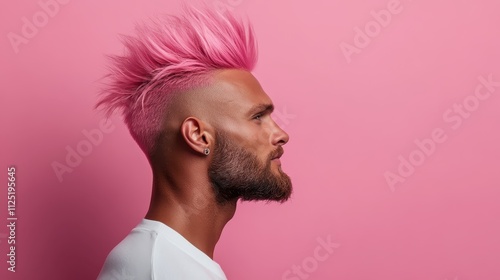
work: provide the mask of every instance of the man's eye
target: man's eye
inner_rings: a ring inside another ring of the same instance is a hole
[[[261,119],[262,115],[263,114],[258,114],[254,116],[254,119],[259,120]]]

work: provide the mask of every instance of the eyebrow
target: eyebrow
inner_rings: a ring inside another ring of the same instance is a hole
[[[252,115],[258,113],[272,113],[274,110],[274,105],[272,104],[260,104],[253,106],[249,111],[249,115]]]

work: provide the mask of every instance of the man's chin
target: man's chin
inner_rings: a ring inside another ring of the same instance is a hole
[[[266,195],[262,195],[262,193],[249,194],[243,195],[240,198],[241,201],[260,201],[275,202],[284,203],[291,197],[292,191],[291,183],[290,185],[284,186],[280,186],[280,192],[273,192],[273,194]]]
[[[258,197],[241,197],[240,200],[242,202],[259,202],[257,201],[272,202],[285,203],[290,197],[291,196],[288,196],[279,198],[275,197],[270,198]]]

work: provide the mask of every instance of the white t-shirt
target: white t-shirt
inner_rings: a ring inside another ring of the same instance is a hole
[[[227,279],[220,266],[203,252],[197,248],[177,232],[163,223],[158,221],[147,219],[143,219],[108,255],[99,275],[97,280],[201,280],[209,279],[218,280],[225,280]]]

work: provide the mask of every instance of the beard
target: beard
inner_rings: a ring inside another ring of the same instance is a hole
[[[271,159],[284,149],[280,145],[274,152],[270,154],[265,163],[261,163],[257,156],[248,151],[243,147],[234,142],[230,141],[226,135],[217,131],[213,157],[208,170],[209,178],[214,189],[217,201],[222,204],[237,199],[241,199],[245,201],[259,200],[285,202],[291,196],[292,190],[291,178],[279,168],[277,172],[273,172],[271,168]]]

